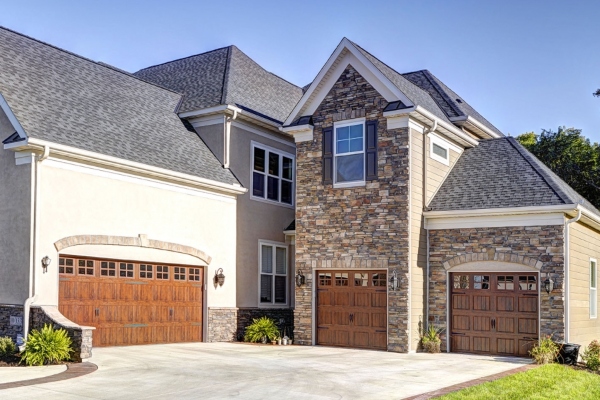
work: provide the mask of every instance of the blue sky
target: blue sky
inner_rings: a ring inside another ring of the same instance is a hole
[[[528,131],[540,132],[542,128],[553,129],[563,125],[583,129],[583,135],[600,142],[600,99],[591,95],[600,85],[600,2],[594,1],[363,1],[239,1],[131,0],[13,1],[3,0],[0,18],[1,25],[95,60],[106,62],[129,71],[234,44],[266,69],[302,87],[312,80],[342,38],[346,36],[400,72],[428,69],[464,98],[503,132],[515,135]]]

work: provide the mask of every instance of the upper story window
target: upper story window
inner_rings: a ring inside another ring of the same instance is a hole
[[[252,143],[252,192],[251,197],[259,200],[263,199],[267,201],[280,203],[288,205],[293,205],[294,167],[294,158],[291,154],[256,143]]]
[[[335,134],[334,143],[334,161],[335,176],[334,185],[339,186],[361,184],[365,182],[365,148],[364,131],[365,121],[362,119],[334,124],[334,130]]]
[[[598,301],[597,294],[597,260],[593,259],[590,259],[590,297],[589,301],[590,309],[590,318],[597,318],[597,305]]]
[[[436,136],[430,135],[430,156],[431,158],[440,162],[445,165],[449,166],[450,164],[449,160],[450,150],[450,145],[445,141],[441,139]]]

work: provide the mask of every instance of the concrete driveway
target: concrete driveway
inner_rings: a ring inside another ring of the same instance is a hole
[[[529,363],[527,359],[489,357],[459,354],[405,354],[321,347],[295,346],[264,346],[230,343],[195,343],[188,344],[157,345],[103,348],[94,349],[93,358],[89,359],[99,367],[96,372],[73,379],[0,391],[0,398],[17,399],[210,399],[233,397],[248,399],[352,399],[356,398],[387,399],[408,397],[517,368]]]

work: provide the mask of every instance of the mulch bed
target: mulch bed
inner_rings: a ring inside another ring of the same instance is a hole
[[[576,370],[583,370],[593,374],[600,375],[600,371],[594,371],[587,369],[584,363],[579,362],[575,365],[570,365],[568,366]]]

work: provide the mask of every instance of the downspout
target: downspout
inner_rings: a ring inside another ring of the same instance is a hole
[[[569,343],[570,317],[570,300],[569,302],[570,294],[570,284],[569,280],[570,274],[569,272],[570,268],[570,256],[569,233],[569,225],[575,222],[579,221],[582,215],[582,209],[578,206],[578,213],[576,217],[570,219],[565,222],[565,240],[564,244],[565,250],[564,273],[565,277],[564,279],[565,283],[564,285],[565,297],[564,303],[565,307],[565,338],[564,336],[565,343]]]
[[[233,111],[233,116],[227,116],[226,119],[224,137],[224,165],[223,163],[224,168],[230,168],[230,142],[231,126],[231,122],[237,118],[237,111],[235,108]]]
[[[434,132],[437,128],[437,120],[433,119],[433,125],[424,132],[423,139],[423,176],[422,199],[423,209],[426,210],[427,205],[427,201],[428,157],[427,134]],[[427,229],[426,258],[426,300],[427,304],[425,308],[425,325],[429,325],[429,283],[430,277],[429,254],[429,230]],[[425,218],[423,218],[423,225],[425,222]],[[426,326],[422,327],[425,329]]]
[[[50,149],[49,145],[45,145],[43,153],[41,155],[34,157],[33,163],[34,173],[34,178],[33,191],[34,189],[33,202],[33,253],[30,264],[29,285],[29,296],[24,303],[23,316],[23,340],[27,339],[29,328],[30,307],[32,303],[36,301],[37,295],[35,288],[35,268],[38,257],[37,245],[38,241],[38,228],[37,224],[38,208],[39,179],[38,174],[39,164],[49,157]]]

